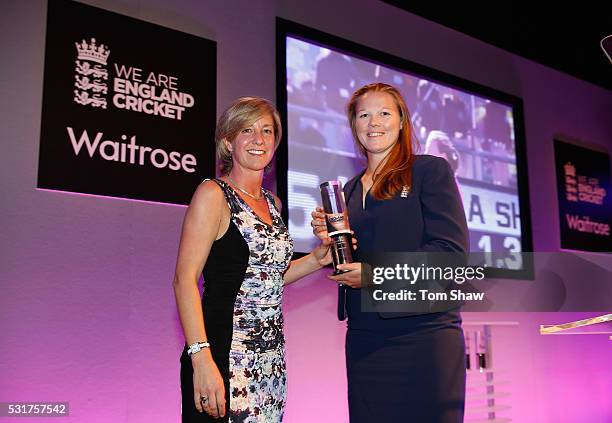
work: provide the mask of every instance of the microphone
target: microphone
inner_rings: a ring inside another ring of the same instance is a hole
[[[606,56],[611,63],[612,63],[612,35],[608,35],[601,40],[600,45]]]

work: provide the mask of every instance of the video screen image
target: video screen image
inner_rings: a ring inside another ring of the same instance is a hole
[[[362,170],[366,162],[355,147],[345,112],[346,105],[353,91],[365,84],[377,81],[391,84],[399,89],[407,103],[418,141],[417,154],[430,154],[446,159],[454,171],[462,199],[470,232],[470,251],[498,252],[494,255],[487,255],[487,265],[499,268],[520,269],[522,265],[519,254],[510,254],[521,251],[521,233],[515,147],[515,132],[512,107],[498,102],[399,70],[362,59],[287,35],[286,42],[288,164],[288,226],[298,252],[309,252],[317,243],[310,226],[310,213],[320,202],[319,184],[328,180],[340,180],[343,184]]]

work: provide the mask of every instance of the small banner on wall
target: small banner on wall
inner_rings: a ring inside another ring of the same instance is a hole
[[[609,154],[559,140],[554,141],[559,210],[561,247],[565,249],[599,252],[612,252],[612,235],[611,231],[612,217],[612,196],[610,192],[611,185],[610,160]]]
[[[50,0],[48,10],[43,102],[38,179],[38,188],[176,204],[188,204],[196,186],[203,178],[215,176],[214,132],[216,111],[216,46],[215,42],[75,2],[64,0]]]

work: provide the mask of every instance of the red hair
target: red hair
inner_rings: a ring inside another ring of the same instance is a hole
[[[356,145],[362,154],[367,157],[367,151],[359,141],[356,130],[356,109],[359,98],[369,92],[379,92],[386,93],[392,96],[400,114],[400,130],[397,141],[389,153],[386,159],[382,161],[374,172],[371,194],[375,198],[380,200],[393,198],[398,191],[403,190],[405,186],[410,191],[412,183],[412,166],[414,161],[413,144],[416,145],[408,107],[398,90],[394,86],[377,82],[363,86],[354,92],[347,106],[348,118]]]

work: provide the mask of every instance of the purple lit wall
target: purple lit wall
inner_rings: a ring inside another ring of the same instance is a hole
[[[71,415],[67,422],[176,422],[180,414],[178,360],[183,341],[171,286],[179,234],[184,208],[113,199],[35,190],[39,141],[46,12],[46,1],[3,1],[0,31],[2,58],[0,85],[1,147],[0,183],[2,235],[0,239],[0,343],[0,401],[70,401]],[[585,140],[612,150],[612,93],[513,55],[375,0],[229,1],[96,0],[86,3],[215,40],[218,44],[218,111],[238,96],[252,94],[275,98],[275,16],[280,16],[513,94],[524,99],[534,242],[535,251],[556,251],[559,244],[552,140],[555,133]],[[612,342],[605,336],[539,336],[539,324],[561,323],[598,314],[584,313],[465,314],[465,320],[516,321],[518,325],[495,329],[495,361],[507,381],[513,422],[600,423],[612,421]],[[335,287],[320,272],[286,289],[285,303],[289,390],[285,422],[347,422],[346,389],[343,350],[345,326],[335,320]],[[609,256],[582,255],[587,258],[610,262]],[[43,420],[23,418],[20,422]]]

